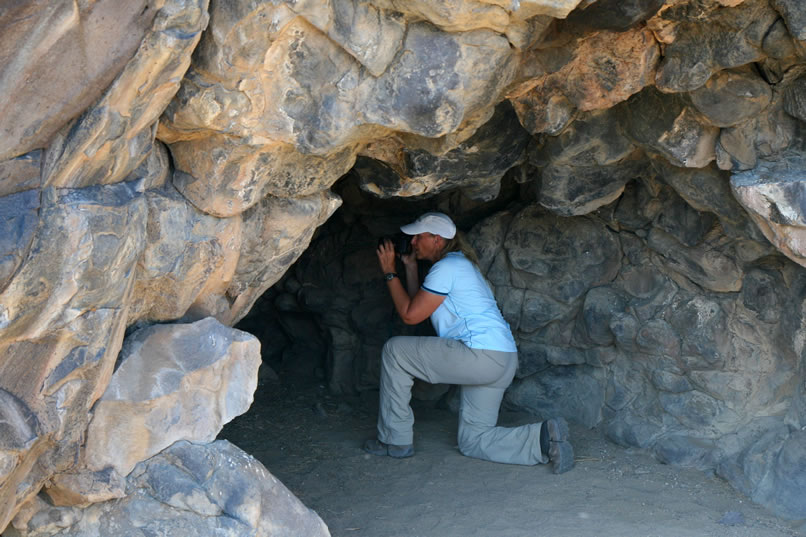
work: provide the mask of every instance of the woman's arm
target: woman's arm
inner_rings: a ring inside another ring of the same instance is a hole
[[[432,293],[418,288],[416,262],[415,260],[413,278],[410,273],[409,264],[406,265],[409,293],[405,290],[399,276],[387,281],[387,286],[397,311],[404,323],[412,325],[420,323],[432,314],[444,300],[445,296]],[[390,242],[386,241],[377,250],[378,259],[383,273],[395,272],[395,259],[394,248]]]

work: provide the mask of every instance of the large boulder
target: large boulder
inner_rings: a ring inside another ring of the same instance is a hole
[[[103,395],[93,408],[93,416],[87,431],[85,465],[95,471],[111,467],[124,476],[129,474],[136,464],[158,453],[176,441],[212,442],[225,423],[249,409],[257,383],[257,371],[260,364],[260,344],[254,336],[225,326],[214,319],[208,318],[191,324],[156,325],[136,331],[125,339],[118,366]]]
[[[215,535],[225,537],[295,537],[300,536],[329,537],[330,533],[321,518],[308,508],[258,461],[223,439],[210,444],[195,444],[185,441],[177,442],[159,454],[137,465],[126,482],[126,495],[122,499],[94,504],[85,509],[55,506],[37,498],[24,507],[6,534],[13,537],[91,537],[101,535],[125,535],[129,537],[147,537],[155,535],[170,535],[174,537],[193,537],[201,535]]]

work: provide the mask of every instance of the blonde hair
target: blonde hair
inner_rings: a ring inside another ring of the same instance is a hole
[[[453,239],[445,239],[445,246],[441,252],[440,259],[441,259],[447,254],[453,252],[461,252],[464,256],[478,267],[479,267],[479,259],[474,249],[462,232],[457,230],[457,231]]]

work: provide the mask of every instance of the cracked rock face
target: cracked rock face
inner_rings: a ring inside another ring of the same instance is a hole
[[[793,476],[804,466],[801,429],[806,425],[803,300],[806,295],[803,185],[806,179],[806,14],[797,0],[598,0],[305,1],[187,0],[68,2],[30,0],[0,12],[0,233],[0,532],[13,520],[21,535],[91,534],[99,528],[80,526],[79,508],[111,513],[109,499],[166,513],[152,530],[189,505],[197,534],[236,520],[257,531],[276,516],[292,535],[301,526],[326,535],[318,518],[243,507],[256,516],[234,515],[189,484],[181,505],[141,495],[148,464],[183,439],[209,443],[224,422],[250,405],[258,355],[269,361],[300,335],[264,334],[261,350],[231,327],[243,319],[256,333],[284,323],[308,335],[291,347],[328,354],[325,381],[335,393],[376,389],[380,346],[391,334],[429,332],[396,324],[383,289],[375,285],[374,241],[424,210],[448,210],[472,240],[520,348],[519,378],[507,394],[508,404],[541,415],[560,414],[585,425],[600,424],[617,443],[650,449],[663,461],[712,469],[752,498],[786,517],[806,518],[802,481]],[[131,361],[130,351],[145,333],[166,331],[160,367]],[[161,387],[148,397],[127,398],[128,411],[111,411],[109,393],[125,374],[130,387]],[[183,361],[193,346],[219,358],[201,366]],[[128,451],[119,449],[125,428],[149,431]],[[277,323],[254,322],[256,313],[273,310]],[[197,431],[183,420],[195,417],[209,426]],[[199,405],[217,409],[214,416],[196,416]],[[209,334],[234,354],[224,359]],[[239,470],[248,472],[250,461],[233,455]],[[229,407],[235,385],[245,397]]]

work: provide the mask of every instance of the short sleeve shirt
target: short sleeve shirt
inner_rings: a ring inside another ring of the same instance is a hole
[[[433,265],[428,273],[422,286],[426,291],[447,297],[431,315],[431,321],[438,336],[447,338],[460,340],[469,347],[473,348],[509,352],[517,352],[517,348],[509,326],[502,316],[490,287],[476,266],[460,252],[450,252]]]

